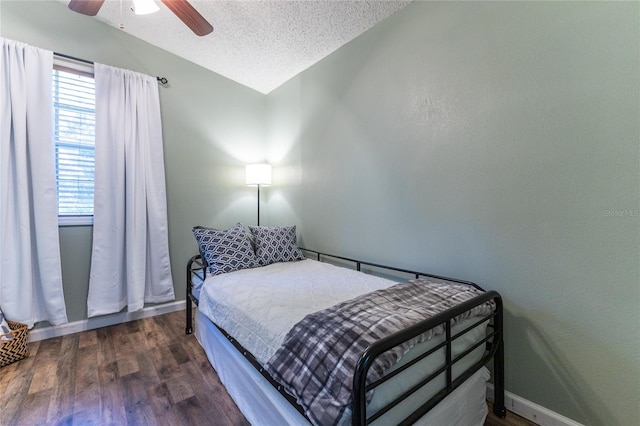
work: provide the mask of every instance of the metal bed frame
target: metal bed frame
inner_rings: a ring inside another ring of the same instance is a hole
[[[376,420],[420,388],[444,373],[446,378],[446,384],[442,389],[404,420],[400,425],[410,425],[419,419],[493,358],[493,370],[494,390],[493,413],[502,419],[507,415],[504,403],[504,353],[503,330],[503,305],[501,296],[495,291],[485,291],[483,294],[380,340],[369,346],[361,355],[357,363],[353,378],[352,405],[353,403],[352,425],[366,425]],[[444,348],[446,364],[428,376],[371,416],[367,416],[366,407],[366,393],[435,352]],[[445,326],[445,340],[420,356],[372,383],[366,384],[368,370],[379,355],[441,324]],[[357,271],[361,271],[363,266],[374,269],[413,275],[415,278],[426,277],[438,280],[469,285],[484,291],[481,287],[472,282],[362,261],[301,248],[306,253],[311,253],[319,261],[332,259],[336,261],[353,265]],[[192,303],[198,305],[199,301],[192,293],[192,276],[197,274],[204,282],[207,272],[207,265],[201,255],[195,255],[188,261],[186,269],[186,334],[193,333]],[[495,311],[491,314],[483,317],[472,325],[452,336],[451,320],[460,314],[489,301],[495,302]],[[284,388],[270,376],[254,356],[224,330],[213,323],[223,334],[254,367],[304,416],[304,410]],[[487,321],[491,321],[488,326],[491,330],[484,338],[454,358],[452,354],[452,342]],[[452,371],[454,365],[471,352],[484,344],[486,348],[482,358],[454,379]]]

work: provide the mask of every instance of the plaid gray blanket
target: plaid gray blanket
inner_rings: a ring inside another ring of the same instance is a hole
[[[358,358],[369,345],[380,339],[481,294],[482,291],[466,285],[434,283],[424,279],[416,279],[354,298],[324,310],[306,316],[289,331],[282,345],[266,364],[267,371],[293,395],[304,409],[307,416],[315,425],[330,425],[341,424],[351,418],[351,398],[353,374]],[[378,379],[412,347],[444,332],[444,326],[439,326],[379,356],[369,371],[367,379],[368,383]],[[454,322],[473,316],[487,315],[495,308],[491,302],[458,316]]]

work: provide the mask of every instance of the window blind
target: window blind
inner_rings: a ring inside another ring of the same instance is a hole
[[[54,68],[53,74],[54,136],[55,148],[58,209],[59,216],[72,216],[93,215],[94,172],[95,162],[95,90],[94,79],[84,73],[77,73],[72,70]]]

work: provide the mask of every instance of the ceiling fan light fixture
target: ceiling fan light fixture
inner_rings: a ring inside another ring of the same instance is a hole
[[[189,0],[161,0],[164,5],[198,36],[205,36],[213,31],[213,27],[189,2]],[[95,16],[99,11],[103,4],[107,0],[69,0],[68,8],[75,12],[89,16]],[[132,9],[135,14],[139,15],[153,13],[160,9],[154,0],[133,0],[133,5]],[[119,0],[122,7],[123,0]]]
[[[133,4],[134,4],[133,8],[135,15],[144,15],[153,13],[158,11],[159,9],[158,5],[156,4],[154,0],[133,0]]]

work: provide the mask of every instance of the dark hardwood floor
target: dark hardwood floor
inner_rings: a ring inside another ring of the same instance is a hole
[[[249,425],[227,393],[194,336],[184,334],[184,311],[181,311],[113,326],[31,343],[29,357],[0,369],[0,425],[221,425]],[[484,426],[525,426],[533,424],[510,413],[506,421],[490,415]]]

